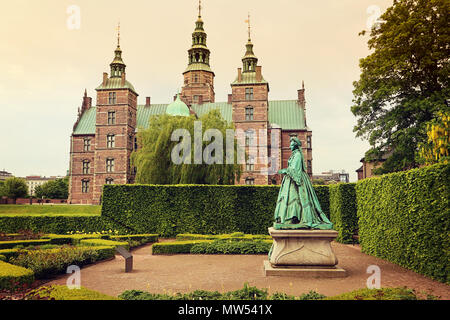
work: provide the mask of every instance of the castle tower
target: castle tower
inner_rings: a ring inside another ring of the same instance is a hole
[[[210,51],[207,46],[207,35],[203,27],[204,23],[201,16],[201,0],[199,0],[199,14],[196,23],[196,27],[192,35],[192,45],[188,52],[188,68],[183,72],[184,80],[184,86],[182,87],[181,98],[188,105],[197,104],[201,104],[209,102],[215,102],[214,81],[215,74],[210,67]]]
[[[134,148],[134,142],[137,117],[137,94],[132,84],[126,80],[126,66],[122,59],[122,51],[120,47],[120,30],[119,28],[118,41],[114,59],[110,66],[111,71],[109,77],[107,73],[103,73],[103,81],[101,85],[96,88],[97,94],[97,106],[95,140],[93,195],[94,203],[101,202],[102,187],[106,184],[125,184],[134,182],[134,173],[130,165],[130,156]]]
[[[268,151],[267,144],[269,137],[269,116],[268,112],[269,104],[268,100],[269,86],[268,82],[262,77],[262,67],[257,65],[258,59],[253,51],[253,44],[251,39],[250,24],[250,16],[248,22],[249,26],[248,41],[246,45],[246,51],[242,60],[243,68],[238,68],[238,72],[237,79],[231,84],[232,92],[231,100],[232,106],[232,118],[237,130],[243,130],[245,137],[245,142],[241,139],[241,143],[245,143],[245,149],[249,157],[243,169],[243,173],[239,182],[241,184],[247,184],[268,185],[268,177],[264,170],[268,165],[262,163],[264,155]]]

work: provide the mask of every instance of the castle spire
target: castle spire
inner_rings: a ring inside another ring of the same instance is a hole
[[[117,32],[118,32],[117,39],[117,47],[115,51],[115,57],[113,61],[110,65],[111,69],[111,72],[110,77],[113,78],[121,78],[123,73],[125,73],[125,70],[126,66],[122,59],[122,51],[120,47],[120,22],[118,23]]]
[[[255,55],[253,51],[253,44],[251,40],[251,31],[250,16],[250,12],[248,15],[248,19],[244,21],[248,24],[248,41],[246,45],[246,51],[245,55],[242,60],[243,62],[243,72],[255,72],[258,61],[258,59]]]
[[[204,23],[201,17],[202,11],[202,2],[203,1],[199,0],[198,13],[198,18],[195,29],[192,35],[192,45],[188,52],[189,60],[189,65],[188,69],[192,71],[195,64],[195,68],[212,72],[209,67],[210,65],[209,61],[210,55],[210,51],[207,46],[207,35],[204,29]]]

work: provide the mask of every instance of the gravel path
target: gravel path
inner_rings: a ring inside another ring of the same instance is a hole
[[[115,296],[126,290],[136,289],[156,293],[186,293],[197,289],[217,291],[221,292],[242,289],[245,282],[260,288],[267,288],[270,294],[277,292],[298,295],[314,290],[322,294],[329,296],[335,295],[366,287],[366,280],[371,275],[366,273],[367,267],[371,265],[378,265],[381,270],[381,287],[406,287],[414,289],[418,292],[426,292],[446,300],[450,299],[450,286],[435,281],[386,261],[361,253],[359,246],[345,245],[337,243],[331,243],[339,260],[339,267],[348,271],[348,277],[336,279],[315,279],[288,277],[264,277],[263,261],[268,259],[266,255],[180,255],[164,256],[151,254],[151,245],[141,247],[133,251],[134,269],[132,273],[124,273],[124,259],[119,256],[112,260],[85,267],[81,270],[81,286]],[[46,284],[65,284],[68,276],[64,275]]]

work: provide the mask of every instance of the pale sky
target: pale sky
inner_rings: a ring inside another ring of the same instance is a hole
[[[2,3],[0,31],[0,167],[16,176],[37,175],[65,175],[69,165],[70,137],[85,88],[96,103],[95,88],[102,82],[102,72],[108,72],[114,54],[117,22],[121,22],[121,44],[128,79],[140,95],[138,103],[144,105],[146,96],[152,96],[152,103],[170,103],[183,84],[182,73],[187,66],[189,49],[197,15],[198,0],[94,0],[16,0]],[[226,101],[244,54],[247,37],[247,13],[251,13],[252,33],[255,53],[262,68],[264,77],[270,84],[269,100],[295,99],[304,79],[306,88],[308,126],[313,130],[313,173],[317,174],[331,169],[349,171],[351,181],[356,181],[356,169],[361,165],[359,161],[369,147],[367,142],[355,137],[353,129],[357,119],[351,113],[353,82],[359,79],[359,60],[370,53],[367,47],[368,36],[357,36],[379,11],[383,13],[393,0],[203,0],[203,18],[208,36],[207,44],[211,52],[211,67],[215,73],[216,102]],[[70,29],[68,8],[74,4],[80,8],[80,29]]]

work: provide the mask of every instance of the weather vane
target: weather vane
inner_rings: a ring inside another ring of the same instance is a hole
[[[250,13],[248,13],[248,19],[244,21],[247,23],[248,23],[248,38],[250,42],[251,39],[251,32],[250,17]]]
[[[120,48],[120,22],[119,20],[117,28],[118,36],[118,45]]]

